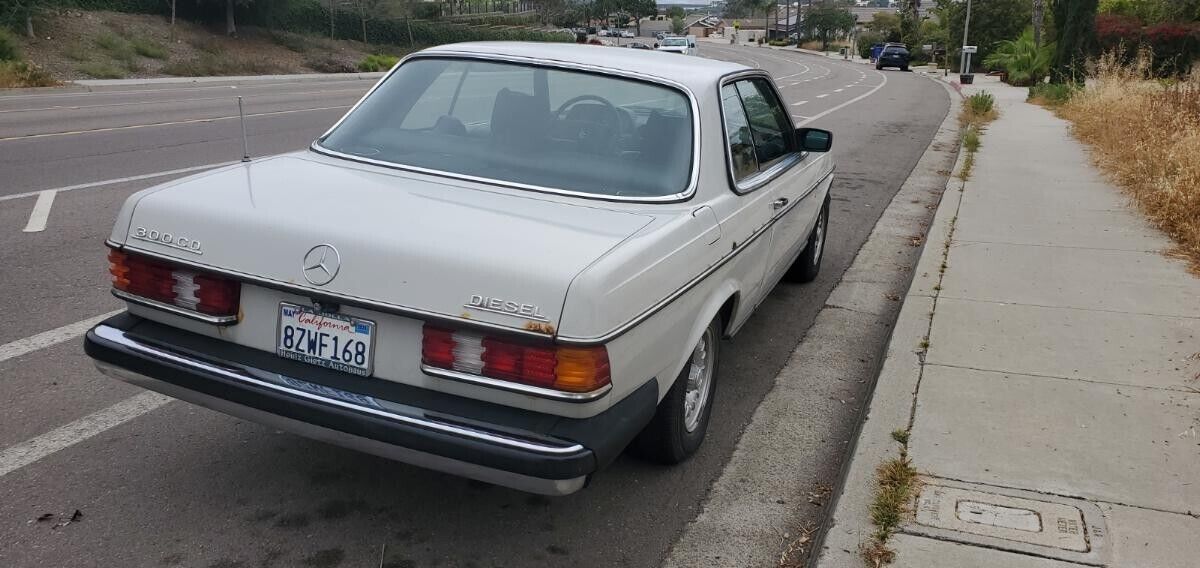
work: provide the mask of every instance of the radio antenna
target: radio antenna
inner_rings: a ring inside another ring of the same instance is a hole
[[[251,160],[249,155],[247,134],[246,132],[245,117],[243,107],[243,96],[238,96],[237,98],[239,110],[239,117],[241,126],[241,130],[243,142],[243,156],[241,160],[243,162],[250,162]]]

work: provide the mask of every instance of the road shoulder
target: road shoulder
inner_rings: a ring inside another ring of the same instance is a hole
[[[855,435],[803,420],[809,410],[799,403],[814,386],[873,381],[878,372],[878,357],[863,358],[861,345],[886,344],[899,306],[897,301],[913,278],[914,269],[896,262],[897,255],[924,241],[930,209],[936,206],[946,186],[947,175],[957,153],[957,97],[952,95],[950,111],[900,191],[896,194],[808,331],[776,378],[774,386],[756,410],[720,477],[713,485],[703,509],[676,542],[664,564],[670,567],[717,565],[758,566],[799,564],[814,540],[816,527],[798,525],[802,510],[824,505],[828,488],[804,486],[797,472],[810,444],[850,445]],[[861,407],[862,402],[845,396],[834,387],[825,396],[831,405]]]

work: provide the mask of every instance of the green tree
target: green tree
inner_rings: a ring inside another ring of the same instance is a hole
[[[833,37],[846,34],[853,30],[856,21],[852,13],[844,7],[824,3],[815,6],[805,16],[801,23],[802,29],[807,37],[816,38],[822,40],[822,50],[827,49],[830,41]]]
[[[1083,68],[1086,57],[1094,52],[1097,43],[1095,22],[1098,5],[1098,0],[1057,0],[1053,6],[1053,18],[1055,23],[1057,43],[1052,64],[1054,79],[1059,82],[1076,81],[1082,80]]]
[[[684,29],[684,20],[680,17],[673,17],[671,21],[671,25],[672,33],[677,35],[683,33]]]
[[[677,5],[668,9],[667,14],[672,20],[677,18],[682,20],[686,15],[686,14],[683,8]]]
[[[998,42],[1018,37],[1029,24],[1032,17],[1032,0],[973,0],[968,39],[968,44],[978,46],[978,54],[972,57],[974,61],[984,61]],[[956,65],[961,51],[959,44],[962,39],[966,7],[966,3],[960,0],[936,0],[934,10],[945,27],[949,44],[946,57]]]
[[[1133,17],[1147,24],[1155,24],[1170,21],[1184,22],[1200,20],[1200,0],[1100,0],[1098,6],[1098,12]]]
[[[866,28],[882,37],[884,42],[897,42],[901,41],[901,22],[900,18],[897,14],[888,12],[878,12],[874,14],[873,19],[865,24]]]
[[[640,22],[642,18],[657,13],[657,5],[656,0],[619,0],[620,4],[621,10],[630,15],[635,21],[636,35],[641,36]]]

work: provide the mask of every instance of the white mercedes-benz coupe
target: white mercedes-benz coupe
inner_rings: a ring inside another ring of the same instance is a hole
[[[439,46],[406,57],[309,149],[218,169],[141,191],[123,203],[108,243],[114,293],[129,309],[89,331],[84,348],[104,374],[190,402],[310,437],[417,465],[531,492],[560,495],[575,492],[628,446],[655,462],[677,463],[698,451],[715,401],[721,339],[735,334],[779,280],[811,281],[818,273],[828,226],[832,133],[794,126],[768,73],[731,63],[652,52],[571,44],[476,43]]]

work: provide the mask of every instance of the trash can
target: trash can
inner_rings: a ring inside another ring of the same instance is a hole
[[[960,84],[968,85],[969,84],[973,84],[973,74],[960,74]]]

